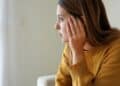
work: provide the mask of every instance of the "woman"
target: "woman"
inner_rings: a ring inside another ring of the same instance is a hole
[[[55,79],[55,86],[120,86],[120,35],[120,31],[111,27],[108,21],[105,9],[103,4],[101,0],[60,0],[58,1],[57,10],[57,20],[55,26],[55,27],[60,35],[62,40],[65,44],[65,47],[63,51],[61,63],[60,63]]]

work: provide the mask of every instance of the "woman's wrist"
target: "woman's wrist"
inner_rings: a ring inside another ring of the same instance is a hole
[[[84,57],[84,53],[82,52],[78,52],[80,53],[74,53],[72,56],[72,65],[76,64],[81,62]]]

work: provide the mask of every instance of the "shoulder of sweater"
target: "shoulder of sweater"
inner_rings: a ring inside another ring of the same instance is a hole
[[[119,47],[120,49],[120,38],[117,38],[117,39],[113,41],[110,43],[110,47],[113,47],[111,48],[115,47]]]
[[[114,53],[118,53],[119,52],[120,54],[120,38],[117,39],[113,41],[109,44],[106,46],[105,51],[106,55],[109,54]]]
[[[120,38],[119,38],[115,39],[115,40],[110,42],[109,44],[97,47],[93,52],[94,54],[97,53],[97,54],[101,52],[103,54],[107,54],[109,51],[109,53],[112,52],[120,51]]]

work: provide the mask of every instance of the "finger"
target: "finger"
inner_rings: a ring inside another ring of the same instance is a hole
[[[78,23],[78,25],[79,29],[77,29],[79,33],[84,34],[85,34],[84,27],[81,21],[79,20],[81,19],[77,19]]]
[[[77,25],[78,29],[76,29],[77,31],[78,36],[81,32],[81,24],[80,19],[77,18]]]
[[[67,22],[66,27],[66,31],[68,38],[71,38],[72,37],[72,33],[70,27],[69,22]]]
[[[74,24],[71,17],[68,19],[69,25],[70,23],[70,27],[72,34],[72,36],[75,36],[76,33]]]
[[[80,28],[81,30],[81,28],[79,24],[79,19],[77,17],[76,22],[76,28],[77,26],[76,30],[76,34],[79,35],[81,34]]]
[[[74,31],[75,35],[77,32],[77,30],[78,28],[76,19],[72,16],[71,17],[71,22],[73,23]]]

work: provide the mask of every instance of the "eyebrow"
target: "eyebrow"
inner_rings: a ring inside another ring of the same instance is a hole
[[[63,14],[59,14],[56,16],[60,17],[64,17],[64,15]]]

